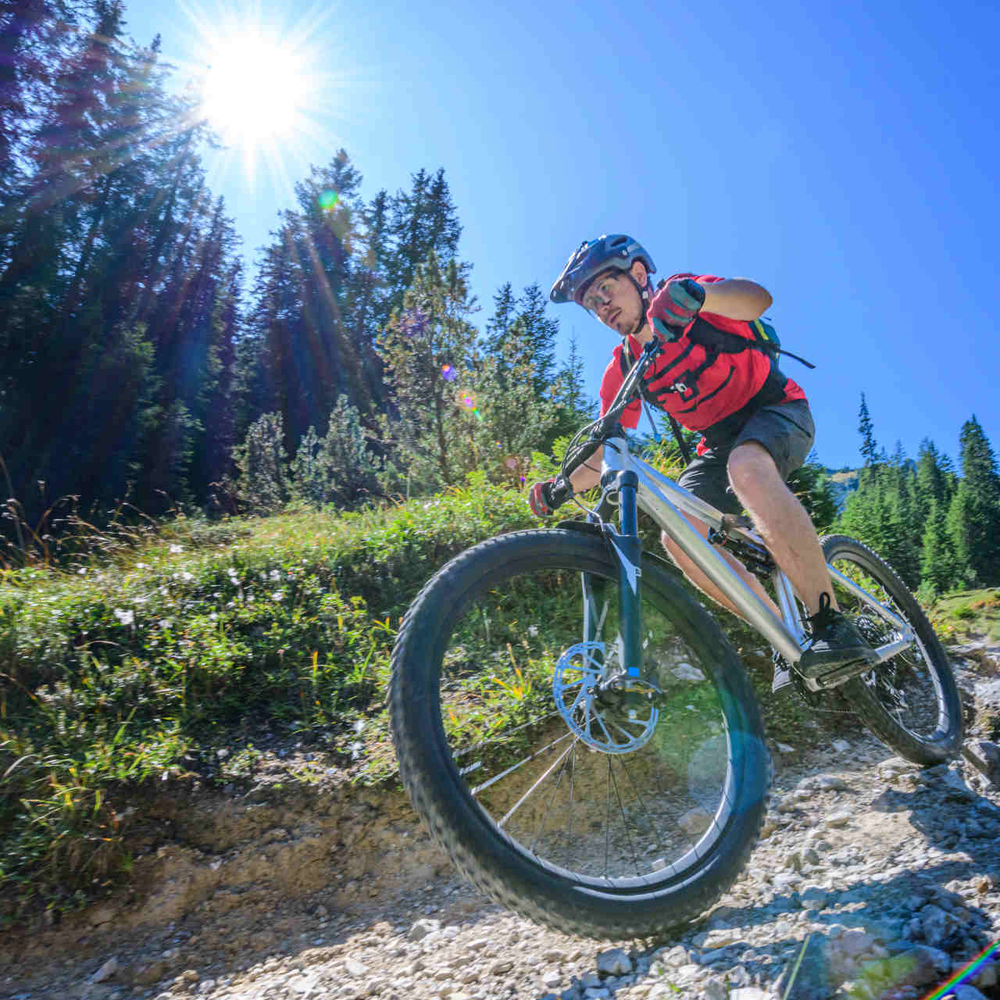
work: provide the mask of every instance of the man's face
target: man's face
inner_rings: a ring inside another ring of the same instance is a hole
[[[583,305],[605,325],[614,330],[621,336],[625,336],[639,327],[643,312],[643,303],[640,295],[634,284],[623,271],[608,271],[593,280],[582,299]],[[645,282],[645,272],[643,268],[640,284]]]

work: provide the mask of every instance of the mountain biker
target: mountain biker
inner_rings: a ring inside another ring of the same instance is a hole
[[[604,372],[600,392],[603,416],[644,345],[657,337],[664,348],[644,375],[643,395],[687,427],[705,434],[677,484],[725,513],[748,512],[774,558],[810,611],[811,641],[798,666],[807,675],[859,659],[874,663],[875,655],[853,623],[839,611],[818,537],[806,510],[786,485],[785,479],[805,461],[814,440],[814,426],[804,391],[779,371],[775,357],[760,349],[714,350],[704,337],[735,334],[755,343],[751,326],[773,301],[764,287],[746,279],[677,273],[654,288],[650,275],[657,271],[651,257],[639,242],[619,233],[584,242],[571,256],[549,294],[554,303],[576,302],[623,338]],[[664,532],[660,539],[675,563],[700,590],[737,615],[736,608]],[[779,610],[756,577],[728,550],[716,547],[740,577],[780,619]],[[602,449],[571,475],[571,487],[576,494],[599,484]],[[552,515],[554,506],[550,480],[533,484],[528,498],[537,516]],[[636,428],[642,407],[638,397],[625,409],[620,422],[627,428]],[[687,520],[706,538],[709,526],[688,514]]]

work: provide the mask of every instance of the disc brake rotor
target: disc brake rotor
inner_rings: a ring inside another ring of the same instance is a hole
[[[604,676],[606,644],[602,642],[581,642],[565,650],[556,666],[553,679],[553,691],[556,708],[572,732],[585,744],[603,753],[622,754],[637,750],[646,744],[653,734],[660,712],[650,698],[632,698],[623,704],[610,704],[599,697],[598,688]],[[636,681],[636,688],[642,687],[644,682]]]

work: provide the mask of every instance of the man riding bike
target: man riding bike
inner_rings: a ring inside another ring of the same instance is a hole
[[[806,674],[859,660],[874,662],[876,657],[852,622],[839,612],[818,537],[806,510],[786,485],[787,476],[804,463],[814,440],[814,426],[804,391],[779,371],[775,355],[758,348],[752,325],[773,302],[766,289],[747,279],[678,273],[654,287],[650,277],[657,270],[648,252],[636,241],[619,233],[584,242],[571,256],[549,294],[554,303],[576,302],[623,338],[604,372],[600,392],[603,416],[644,345],[657,338],[663,349],[644,376],[643,396],[687,427],[704,433],[693,459],[677,484],[723,512],[739,514],[745,508],[772,555],[810,611],[811,641],[798,666]],[[734,614],[738,611],[664,533],[660,538],[674,562],[699,589]],[[601,449],[570,478],[574,493],[586,491],[600,482]],[[776,616],[781,614],[761,584],[729,551],[717,549]],[[533,484],[529,497],[534,514],[551,516],[555,507],[550,481]],[[639,398],[623,412],[622,426],[635,429],[642,411]],[[689,515],[688,521],[706,538],[709,526]]]

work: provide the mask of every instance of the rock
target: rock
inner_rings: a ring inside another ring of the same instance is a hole
[[[95,972],[91,978],[91,983],[100,983],[112,978],[117,972],[119,967],[117,958],[113,956],[109,959]]]
[[[852,818],[853,814],[849,811],[838,811],[827,816],[824,823],[825,827],[830,828],[841,828],[847,825]]]
[[[440,930],[440,920],[423,918],[418,920],[412,925],[406,939],[412,941],[419,941],[431,934]]]
[[[950,971],[951,961],[948,953],[936,948],[925,945],[918,945],[911,950],[903,953],[897,957],[909,959],[912,963],[904,981],[918,986],[929,983]]]
[[[829,964],[826,957],[823,939],[817,935],[810,935],[804,946],[804,954],[801,949],[788,959],[779,978],[772,988],[774,995],[785,1000],[827,1000],[833,991],[835,984],[830,974]]]
[[[354,959],[348,959],[344,964],[344,968],[348,975],[357,978],[359,978],[367,975],[369,971],[369,967]]]
[[[944,943],[955,927],[957,922],[954,917],[939,906],[932,904],[927,904],[920,910],[919,914],[922,933],[927,944],[933,947],[937,947]]]
[[[986,1000],[985,996],[976,987],[966,984],[960,984],[952,988],[957,1000]]]
[[[981,740],[968,740],[963,744],[962,753],[966,760],[980,771],[991,781],[995,783],[1000,783],[1000,746],[990,741]]]
[[[978,797],[975,792],[969,788],[961,774],[955,771],[950,771],[945,776],[942,784],[949,798],[961,801],[972,801]]]
[[[167,962],[159,959],[148,964],[139,966],[131,975],[131,980],[134,985],[150,986],[162,979],[166,973],[168,968]]]
[[[765,990],[755,987],[740,987],[729,991],[729,1000],[772,1000],[771,995]]]
[[[800,790],[812,792],[827,791],[844,791],[849,790],[849,785],[841,778],[837,776],[828,774],[814,776],[803,780],[798,787]]]
[[[599,973],[618,976],[626,975],[632,971],[633,963],[627,954],[621,949],[613,949],[608,951],[602,952],[597,955],[597,966]]]
[[[92,908],[87,915],[87,920],[90,925],[96,927],[110,922],[114,920],[117,914],[117,909],[110,904],[102,904]]]
[[[874,945],[876,940],[874,936],[859,930],[849,930],[842,935],[837,946],[839,950],[851,958],[855,958],[865,953]]]
[[[688,663],[681,663],[675,667],[670,671],[673,676],[681,680],[699,682],[705,681],[705,675],[701,670]]]
[[[713,979],[705,983],[702,989],[704,1000],[727,1000],[728,992],[727,988],[723,982]]]
[[[712,815],[704,809],[700,807],[695,807],[682,815],[677,821],[677,825],[686,833],[690,836],[697,836],[703,833],[710,825],[712,821]]]

